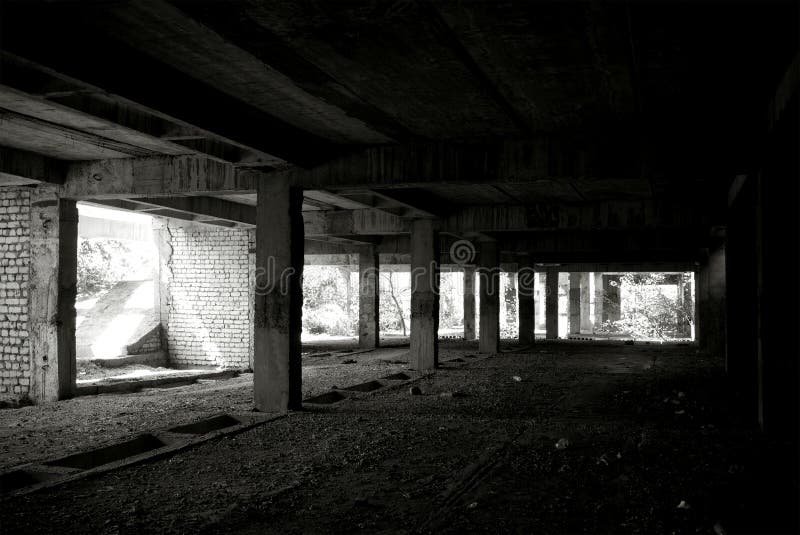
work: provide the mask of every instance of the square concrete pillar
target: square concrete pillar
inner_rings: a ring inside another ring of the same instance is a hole
[[[581,310],[581,273],[577,272],[571,272],[569,275],[569,334],[580,334]]]
[[[28,294],[29,336],[31,384],[30,394],[33,401],[42,402],[64,399],[74,395],[76,384],[76,344],[75,340],[76,320],[75,302],[77,279],[77,259],[78,215],[75,201],[60,199],[54,187],[40,186],[32,190],[30,212],[30,260]]]
[[[534,280],[532,268],[528,276],[528,268],[524,268],[519,272],[518,290],[519,330],[518,338],[521,345],[530,345],[534,343],[535,339],[535,302],[534,295],[535,289],[533,283]],[[528,285],[528,279],[530,279],[530,283]]]
[[[603,279],[604,285],[604,294],[603,320],[612,322],[620,320],[621,315],[620,275],[606,275]]]
[[[545,298],[546,334],[546,339],[558,339],[558,318],[559,316],[558,309],[559,272],[557,267],[548,267],[546,275],[546,294]]]
[[[593,329],[595,332],[603,325],[603,315],[605,294],[604,290],[603,273],[593,273],[594,281],[594,324]]]
[[[302,316],[302,281],[304,237],[302,213],[302,189],[290,187],[288,179],[272,178],[258,182],[258,202],[257,206],[254,350],[254,396],[256,409],[266,412],[283,412],[290,409],[300,409],[302,405],[301,344]]]
[[[590,272],[580,272],[580,333],[592,333],[592,327],[591,304],[592,296],[592,289],[590,283]]]
[[[425,219],[413,220],[411,227],[411,328],[409,366],[417,370],[425,370],[434,369],[438,364],[439,280],[439,257],[440,251],[439,236],[433,220]]]
[[[480,267],[479,271],[480,281],[480,288],[479,292],[480,300],[480,326],[479,353],[499,353],[500,330],[499,325],[500,303],[500,282],[499,251],[496,241],[486,241],[480,243]]]
[[[714,357],[726,358],[726,282],[725,249],[723,245],[710,252],[707,262],[702,265],[697,275],[696,306],[695,322],[696,326],[696,333],[699,346]]]
[[[368,251],[359,253],[359,323],[358,327],[359,341],[359,347],[363,349],[370,349],[379,347],[379,258],[374,248],[370,247]]]
[[[463,293],[464,323],[464,340],[474,340],[476,336],[475,323],[475,266],[464,266]]]

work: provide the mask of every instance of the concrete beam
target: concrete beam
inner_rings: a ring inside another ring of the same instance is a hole
[[[135,202],[157,207],[167,208],[169,210],[202,216],[209,219],[226,221],[249,226],[256,226],[256,207],[211,197],[194,196],[190,197],[180,197],[136,198]]]
[[[587,157],[586,149],[578,147],[568,140],[552,136],[542,136],[531,139],[485,143],[459,143],[437,142],[376,147],[354,154],[341,157],[310,169],[289,169],[277,173],[289,178],[293,184],[308,189],[336,189],[422,186],[433,184],[505,184],[543,182],[580,177],[604,177],[608,171],[590,168],[591,158]],[[613,176],[618,180],[639,179],[639,170],[632,165]],[[631,147],[619,145],[620,161],[629,161]]]
[[[639,200],[635,201],[613,201],[570,203],[535,203],[515,206],[497,205],[463,207],[443,220],[442,231],[458,233],[471,232],[499,232],[537,230],[576,229],[686,228],[698,227],[706,223],[705,210],[691,204],[660,200]]]
[[[344,235],[383,235],[404,234],[410,231],[410,222],[397,216],[378,209],[363,209],[365,210],[341,211],[311,211],[303,213],[305,232],[306,236]]]
[[[34,153],[22,150],[5,147],[0,147],[0,186],[7,185],[30,185],[41,183],[63,184],[66,177],[67,169],[67,163]]]
[[[264,174],[257,171],[236,169],[233,165],[195,156],[161,156],[157,157],[114,159],[73,163],[69,165],[63,187],[63,197],[79,200],[148,197],[168,197],[184,195],[197,195],[247,193],[255,193],[258,181],[265,181]]]

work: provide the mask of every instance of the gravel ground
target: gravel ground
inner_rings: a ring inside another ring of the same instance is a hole
[[[407,387],[390,389],[320,409],[301,411],[238,435],[208,442],[167,459],[124,469],[0,503],[0,532],[5,533],[622,533],[746,533],[790,532],[797,527],[797,466],[785,463],[797,457],[792,445],[770,442],[740,425],[726,410],[721,367],[689,348],[649,349],[622,346],[592,349],[579,346],[541,345],[532,353],[509,353],[445,368],[416,381],[423,395],[409,396]],[[129,402],[131,411],[163,410],[158,419],[181,416],[180,421],[190,420],[189,411],[247,409],[250,402],[249,379],[244,377],[218,386],[67,401],[50,408],[52,420],[72,412],[71,403],[104,412],[110,431],[138,420],[102,408],[103,404]],[[338,370],[352,369],[351,382],[372,379],[403,366],[381,361],[400,360],[387,349],[368,357],[355,354],[358,364],[336,365],[325,357],[305,368],[307,393],[344,381]],[[444,344],[443,359],[464,356],[475,349],[466,344]],[[21,415],[37,407],[0,412]]]

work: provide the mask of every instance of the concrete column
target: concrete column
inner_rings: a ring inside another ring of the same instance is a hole
[[[39,186],[31,191],[30,260],[28,295],[29,333],[31,364],[31,398],[36,402],[53,401],[70,397],[75,393],[76,367],[76,345],[75,341],[76,319],[75,305],[77,276],[77,241],[78,215],[75,201],[59,199],[55,187]]]
[[[621,309],[620,294],[620,275],[606,275],[603,280],[604,284],[604,298],[603,317],[604,321],[618,321],[620,318]]]
[[[604,321],[603,317],[604,311],[604,304],[605,296],[603,274],[601,273],[594,273],[594,291],[595,289],[594,298],[594,329],[595,331],[601,327]]]
[[[474,340],[476,336],[475,327],[475,270],[474,266],[464,266],[463,296],[464,320],[464,340]]]
[[[558,339],[558,316],[559,318],[558,308],[559,272],[557,267],[548,267],[546,277],[545,316],[546,314],[546,339]]]
[[[438,364],[439,280],[439,237],[432,220],[426,219],[417,219],[412,222],[411,229],[411,324],[409,365],[412,369],[421,370],[434,369]]]
[[[170,286],[172,279],[172,255],[173,251],[172,242],[172,235],[168,227],[167,220],[163,218],[154,217],[152,222],[153,238],[158,258],[154,276],[154,297],[155,313],[160,323],[161,329],[160,337],[162,349],[169,360],[169,348],[168,337],[171,305]]]
[[[726,295],[725,272],[725,246],[721,246],[710,252],[707,263],[701,266],[697,275],[696,310],[696,320],[698,343],[700,347],[715,357],[726,358],[726,328],[725,299]]]
[[[590,272],[581,272],[580,277],[580,333],[592,333],[592,324],[591,307],[592,291],[590,283]]]
[[[360,253],[359,258],[359,347],[363,349],[370,349],[379,347],[379,259],[377,251],[373,248],[369,248],[369,251]]]
[[[480,353],[499,353],[499,310],[500,284],[499,253],[497,243],[492,241],[481,242],[480,256],[480,328],[479,349]]]
[[[535,277],[532,266],[523,265],[519,271],[517,285],[517,300],[519,311],[519,343],[523,345],[529,345],[533,343],[536,337],[536,309],[534,297],[535,287]]]
[[[569,334],[580,334],[581,310],[581,273],[577,272],[571,272],[569,275]]]
[[[304,241],[302,211],[302,189],[290,187],[288,179],[275,178],[258,182],[258,192],[256,244],[256,274],[254,348],[254,394],[256,409],[266,412],[281,412],[302,407],[301,343],[302,315],[302,278]]]

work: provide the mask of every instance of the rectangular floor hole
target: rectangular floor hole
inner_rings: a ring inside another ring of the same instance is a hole
[[[166,445],[155,436],[148,434],[143,434],[132,440],[83,453],[73,455],[60,459],[43,463],[49,466],[59,466],[83,469],[89,469],[100,466],[150,451]]]
[[[368,392],[376,390],[382,388],[384,385],[378,381],[374,380],[367,382],[358,384],[342,388],[342,390],[350,391],[363,392]]]
[[[411,377],[403,372],[399,372],[399,373],[392,374],[384,377],[381,379],[390,380],[406,380],[411,379]]]
[[[30,486],[59,477],[64,474],[52,473],[22,469],[18,469],[0,475],[0,493],[8,493],[18,489]]]
[[[241,422],[235,418],[226,414],[217,416],[193,423],[178,426],[168,429],[170,433],[195,434],[199,435],[241,424]]]
[[[332,404],[345,399],[345,396],[340,393],[336,391],[332,391],[307,399],[303,401],[307,403],[322,404]]]

